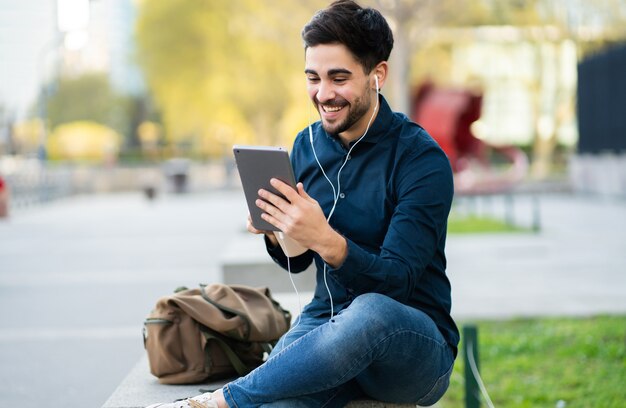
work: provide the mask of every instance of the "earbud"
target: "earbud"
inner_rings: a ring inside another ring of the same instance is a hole
[[[377,95],[379,92],[379,88],[378,77],[379,76],[375,75],[375,79],[376,91]]]

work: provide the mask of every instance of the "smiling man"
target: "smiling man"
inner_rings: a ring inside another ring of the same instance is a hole
[[[393,112],[379,91],[386,82],[393,37],[387,22],[377,10],[361,7],[349,0],[341,0],[318,12],[304,28],[306,89],[321,118],[297,135],[290,155],[298,184],[295,190],[276,179],[271,182],[286,198],[261,190],[257,204],[264,212],[263,217],[308,251],[288,259],[271,232],[256,230],[248,220],[249,232],[264,235],[269,254],[278,264],[292,272],[302,272],[314,261],[317,272],[317,284],[313,300],[302,311],[291,330],[282,337],[265,364],[213,394],[209,393],[162,407],[340,407],[357,398],[370,398],[391,402],[408,402],[426,406],[434,404],[447,390],[460,336],[451,315],[450,283],[446,275],[445,248],[447,221],[453,194],[452,173],[446,155],[420,125],[410,122],[405,115]]]
[[[365,130],[369,120],[375,112],[375,102],[377,95],[371,86],[369,74],[371,70],[366,74],[363,67],[352,55],[347,47],[342,44],[321,44],[314,47],[308,47],[306,51],[306,70],[309,96],[318,110],[321,118],[324,130],[329,134],[337,135],[345,145],[354,139],[358,138]],[[376,78],[385,78],[387,70],[386,61],[381,61],[375,69]]]

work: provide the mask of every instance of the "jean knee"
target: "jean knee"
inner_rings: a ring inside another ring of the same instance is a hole
[[[379,311],[384,314],[389,307],[393,307],[394,304],[401,304],[393,299],[385,295],[377,293],[366,293],[356,297],[353,301],[349,307],[356,309],[364,309],[369,312],[373,312],[375,313]]]
[[[383,326],[387,326],[391,316],[395,316],[392,310],[396,307],[403,307],[405,306],[385,295],[374,293],[368,293],[357,296],[346,310],[343,312],[352,317],[354,324],[363,326],[371,330],[376,327]]]
[[[376,293],[368,293],[357,296],[349,307],[355,310],[366,312],[367,314],[378,315],[385,317],[389,317],[389,311],[398,308],[404,308],[405,306],[396,300],[382,294]]]

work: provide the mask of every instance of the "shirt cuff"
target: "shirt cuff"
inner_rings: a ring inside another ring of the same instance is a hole
[[[371,255],[349,239],[344,237],[347,243],[347,254],[342,264],[337,268],[329,268],[329,271],[337,280],[348,288],[353,288],[358,275],[355,271],[363,270],[368,262],[368,256]]]
[[[282,250],[281,246],[278,244],[274,245],[270,240],[267,235],[264,234],[264,240],[268,254],[273,258],[286,259],[286,256]]]

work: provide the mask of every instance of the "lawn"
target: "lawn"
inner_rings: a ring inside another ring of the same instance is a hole
[[[626,316],[598,316],[590,318],[556,318],[524,319],[507,321],[477,322],[479,347],[479,361],[482,378],[495,407],[518,407],[583,408],[626,407]],[[459,354],[448,392],[436,407],[441,408],[464,408],[464,384],[462,355]]]
[[[530,230],[514,225],[508,224],[503,220],[491,217],[471,215],[467,216],[462,216],[455,213],[452,213],[448,220],[448,234],[455,234],[488,233],[499,233],[526,232]]]

